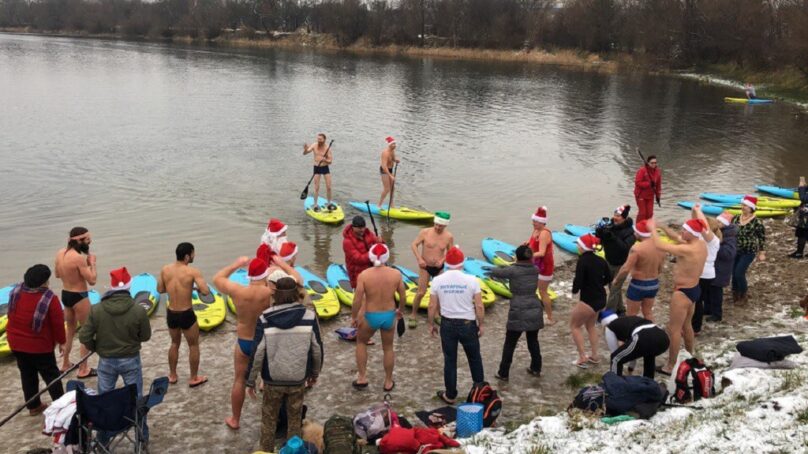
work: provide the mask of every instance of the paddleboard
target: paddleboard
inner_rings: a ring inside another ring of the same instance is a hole
[[[761,196],[757,198],[757,206],[762,208],[785,209],[792,209],[800,206],[800,200],[787,199],[776,197],[771,197]],[[727,203],[737,205],[741,204],[744,194],[732,194],[710,193],[702,193],[698,195],[701,198],[717,204]]]
[[[334,317],[340,313],[340,301],[335,291],[329,287],[327,281],[316,275],[306,268],[301,266],[296,266],[295,268],[303,279],[305,287],[315,308],[317,314],[320,319],[326,320]]]
[[[702,204],[702,211],[705,215],[716,216],[720,215],[725,210],[733,215],[737,215],[741,214],[741,207],[735,208],[728,206],[724,206],[712,204]],[[786,216],[791,214],[791,210],[781,209],[764,209],[762,208],[755,211],[756,216],[760,218],[764,218]],[[677,202],[677,205],[688,210],[692,209],[694,202],[687,201]]]
[[[7,340],[7,335],[4,331],[0,336],[0,358],[6,357],[10,355],[11,355],[11,350]]]
[[[410,221],[431,221],[434,217],[434,213],[426,212],[400,206],[389,209],[389,217],[394,219]],[[386,217],[388,213],[386,206],[380,207],[374,204],[370,204],[370,213],[371,213],[380,217]],[[351,201],[350,205],[361,212],[368,213],[368,206],[363,202],[359,202]]]
[[[418,287],[417,283],[418,279],[418,274],[405,267],[397,265],[391,266],[401,272],[406,292],[406,298],[405,305],[411,307],[413,304],[417,293]],[[427,309],[429,305],[430,295],[430,287],[428,284],[426,291],[426,293],[422,299],[419,306],[420,309]],[[397,291],[395,297],[397,302],[399,298]]]
[[[14,285],[0,288],[0,333],[6,332],[5,331],[8,319],[7,314],[8,308],[8,304],[10,293],[14,286]]]
[[[130,289],[130,293],[137,304],[144,308],[149,316],[153,314],[159,303],[160,299],[160,295],[157,290],[157,281],[155,277],[148,273],[143,273],[133,277]]]
[[[773,185],[756,185],[755,187],[757,191],[775,195],[775,196],[787,199],[794,199],[799,200],[799,194],[795,188],[786,188]]]
[[[575,225],[571,224],[567,224],[564,226],[564,230],[571,235],[577,237],[587,234],[594,234],[595,232],[594,228],[587,226]]]
[[[320,208],[320,211],[314,211],[314,200],[311,195],[304,200],[304,209],[306,214],[318,221],[328,224],[337,224],[342,222],[345,217],[344,212],[339,204],[333,201],[331,203],[337,207],[333,210],[329,210],[325,208],[327,204],[327,199],[318,196],[318,204]]]
[[[486,237],[481,241],[481,246],[483,254],[488,261],[498,266],[506,266],[514,263],[516,246],[490,237]]]
[[[226,308],[225,297],[220,293],[210,284],[207,284],[211,293],[205,296],[199,294],[197,290],[192,291],[192,307],[197,317],[197,321],[200,329],[204,331],[209,331],[223,323],[226,317]],[[170,301],[167,299],[167,308],[170,308]]]
[[[496,267],[487,262],[471,257],[467,257],[464,263],[464,271],[476,277],[486,284],[494,293],[505,298],[512,298],[512,293],[509,287],[509,281],[505,279],[495,278],[486,275],[487,271]],[[552,289],[548,289],[549,296],[553,299],[557,299],[557,295]],[[540,297],[538,289],[536,295]]]
[[[240,285],[245,286],[249,286],[249,279],[247,274],[247,270],[243,268],[240,268],[235,271],[229,276],[229,280]],[[225,296],[225,301],[228,309],[235,315],[237,314],[236,308],[232,298],[228,295]]]
[[[769,104],[774,102],[774,99],[758,98],[753,99],[730,97],[724,97],[724,101],[728,103],[753,104]]]
[[[574,255],[579,255],[578,251],[577,242],[578,237],[564,232],[553,231],[552,234],[553,240],[556,245],[564,251]],[[604,250],[601,249],[595,249],[595,254],[601,257],[605,258]]]
[[[349,277],[344,265],[336,264],[330,264],[327,269],[326,278],[328,284],[335,292],[340,302],[348,306],[352,306],[354,297],[354,290],[351,285]]]

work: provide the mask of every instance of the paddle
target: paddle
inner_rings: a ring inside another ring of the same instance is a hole
[[[367,210],[371,220],[372,226],[373,224],[374,233],[378,240],[379,236],[378,231],[375,222],[371,209],[369,202],[369,200],[366,200],[365,205],[366,203]]]
[[[301,200],[305,200],[308,195],[309,187],[315,175],[314,172],[304,189],[301,193],[300,198]],[[332,139],[329,144],[325,153],[322,160],[318,164],[319,167],[325,160],[330,150],[331,145],[333,144],[334,140]],[[317,204],[317,200],[314,201],[315,207]]]
[[[54,380],[47,384],[47,386],[19,407],[11,414],[5,418],[0,423],[0,427],[1,427],[24,409],[25,409],[27,405],[46,392],[55,384],[81,365],[83,363],[96,352],[91,351],[84,356],[81,360],[66,370]]]
[[[390,195],[387,213],[387,220],[389,224],[390,218],[390,212],[392,208],[393,204],[394,193],[395,187],[395,181],[393,181],[391,185]],[[393,177],[395,178],[397,171],[397,169],[398,163],[395,163],[394,166],[393,173]]]
[[[651,170],[645,158],[639,148],[637,146],[636,150],[639,155],[643,161],[645,168],[646,166],[647,173],[651,186],[651,187],[654,192],[657,205],[661,207],[660,199],[658,195],[657,195],[655,183],[649,172]]]

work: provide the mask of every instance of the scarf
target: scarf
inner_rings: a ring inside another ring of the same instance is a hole
[[[42,293],[42,296],[36,306],[31,327],[36,334],[40,332],[51,301],[55,294],[50,289],[43,287],[31,289],[20,283],[14,287],[10,294],[8,306],[9,306],[8,314],[13,313],[20,298],[22,292],[31,293]]]

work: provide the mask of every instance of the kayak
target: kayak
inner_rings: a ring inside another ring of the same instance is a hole
[[[763,208],[787,209],[799,207],[800,204],[799,200],[788,199],[776,197],[770,197],[762,196],[757,198],[757,206]],[[745,194],[732,194],[710,193],[702,193],[698,195],[701,198],[717,204],[732,204],[737,205],[741,204]]]
[[[496,294],[506,298],[512,298],[512,293],[509,287],[509,282],[507,279],[493,278],[486,275],[487,271],[495,267],[495,266],[487,262],[471,257],[467,257],[464,263],[464,271],[469,274],[474,276],[484,283]],[[557,299],[557,294],[552,290],[548,288],[548,292],[551,299]]]
[[[705,215],[716,216],[720,215],[724,210],[734,215],[742,214],[740,206],[724,206],[712,204],[702,204],[702,211]],[[764,218],[786,216],[791,214],[791,210],[785,209],[758,209],[755,213],[757,217]],[[688,210],[692,209],[694,202],[686,201],[678,202],[677,205]]]
[[[389,217],[393,219],[411,221],[431,221],[434,217],[434,213],[416,210],[405,207],[395,207],[389,210]],[[388,209],[383,206],[381,208],[375,204],[370,204],[370,213],[382,217],[386,217],[388,213]],[[349,204],[356,209],[362,212],[368,213],[368,206],[363,202],[357,202],[353,201]]]
[[[344,212],[338,204],[332,201],[332,204],[337,207],[333,210],[329,210],[325,208],[327,204],[327,199],[318,196],[318,206],[320,207],[320,211],[314,211],[314,200],[311,195],[304,200],[304,209],[306,214],[318,221],[328,224],[337,224],[342,222],[345,217]]]
[[[488,261],[498,266],[506,266],[514,263],[516,246],[490,237],[482,239],[481,246],[483,254]]]
[[[143,273],[133,277],[130,289],[130,293],[136,304],[140,305],[146,312],[149,317],[155,312],[160,300],[160,295],[157,289],[157,281],[155,277],[148,273]]]
[[[1,288],[0,289],[0,315],[0,333],[5,332],[6,327],[8,318],[7,316],[8,306],[8,302],[11,290],[15,287],[13,285]]]
[[[197,318],[197,322],[200,330],[209,331],[223,323],[226,317],[226,308],[225,297],[220,293],[210,284],[208,284],[210,295],[200,295],[196,289],[192,293],[192,307]],[[167,300],[167,308],[170,309],[170,301]]]
[[[406,298],[405,305],[410,307],[413,305],[418,289],[417,280],[418,282],[418,274],[407,268],[397,265],[391,266],[401,272],[406,292]],[[427,309],[429,305],[430,295],[430,288],[428,284],[426,292],[419,305],[419,309]],[[395,297],[397,302],[400,299],[396,291]]]
[[[340,302],[348,306],[352,306],[354,297],[354,290],[351,285],[349,276],[344,266],[345,265],[334,264],[330,264],[326,273],[326,279],[328,284],[335,292]]]
[[[249,279],[247,274],[247,270],[243,268],[240,268],[235,271],[229,276],[229,280],[240,285],[245,286],[249,286]],[[226,298],[226,303],[228,308],[234,315],[237,314],[236,308],[234,302],[228,294]]]
[[[723,101],[730,103],[753,104],[767,104],[775,102],[773,99],[760,98],[750,99],[745,98],[725,97]]]
[[[330,287],[326,281],[306,268],[301,266],[296,266],[295,269],[301,275],[304,285],[315,308],[318,318],[325,320],[332,318],[339,314],[340,310],[340,302],[335,291]]]
[[[787,199],[794,199],[799,200],[799,194],[795,188],[787,188],[771,185],[756,185],[755,187],[757,191],[775,195],[775,196]]]

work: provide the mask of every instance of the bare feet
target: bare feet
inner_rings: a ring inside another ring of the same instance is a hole
[[[556,322],[553,318],[548,316],[547,319],[546,324],[549,326],[551,326],[555,324]]]
[[[230,429],[235,430],[239,430],[240,427],[238,421],[237,421],[231,416],[225,419],[225,423]]]
[[[194,388],[199,386],[207,382],[208,380],[207,376],[197,376],[189,381],[189,387]]]

